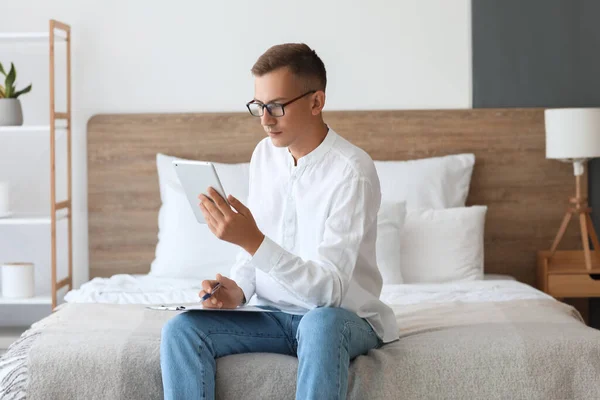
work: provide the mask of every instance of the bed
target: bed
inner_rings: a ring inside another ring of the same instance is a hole
[[[479,110],[327,112],[326,121],[345,137],[367,151],[375,160],[403,160],[470,152],[477,156],[467,203],[488,205],[484,239],[486,279],[443,283],[384,284],[381,299],[394,309],[400,328],[400,339],[351,362],[349,399],[430,398],[466,398],[531,399],[600,398],[600,333],[586,326],[575,309],[535,289],[535,251],[549,247],[563,206],[559,200],[571,193],[571,171],[544,160],[543,109],[488,109]],[[262,133],[254,120],[241,113],[218,114],[168,114],[100,115],[91,119],[88,126],[88,196],[91,281],[67,295],[68,302],[25,332],[0,361],[0,397],[9,399],[110,398],[145,399],[162,398],[159,359],[160,327],[175,313],[147,310],[143,304],[193,301],[199,281],[157,278],[146,275],[155,256],[157,237],[157,213],[161,203],[157,185],[155,159],[159,151],[181,157],[231,163],[247,161]],[[294,399],[296,358],[270,354],[240,354],[218,359],[217,392],[218,399]],[[572,229],[563,238],[566,247],[577,245],[578,232]]]

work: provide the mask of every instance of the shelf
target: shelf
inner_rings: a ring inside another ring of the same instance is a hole
[[[7,217],[0,217],[0,226],[3,225],[51,225],[51,219],[49,215],[40,214],[32,213],[16,213]],[[61,220],[68,217],[68,210],[59,210],[57,213],[57,220]]]
[[[21,334],[27,330],[27,327],[0,327],[0,356],[3,350],[5,350],[14,342],[20,338]]]
[[[0,126],[0,133],[18,133],[39,132],[50,132],[50,125],[23,125],[21,126]],[[55,129],[57,131],[63,131],[67,129],[67,126],[56,126]]]
[[[51,296],[37,296],[29,298],[5,298],[0,295],[0,305],[51,305],[52,301]]]
[[[14,43],[42,43],[46,44],[49,40],[50,35],[49,32],[0,32],[0,42],[1,44],[13,42]],[[66,37],[63,32],[57,31],[55,34],[55,42],[66,42]]]

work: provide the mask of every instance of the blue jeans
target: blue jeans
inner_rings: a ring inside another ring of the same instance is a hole
[[[229,312],[191,311],[178,315],[167,322],[163,328],[160,352],[163,386],[165,399],[215,399],[216,359],[230,354],[261,352],[285,354],[298,357],[296,399],[346,399],[350,360],[375,348],[381,346],[381,342],[367,322],[351,312],[341,308],[316,308],[303,315],[295,315],[278,312]]]

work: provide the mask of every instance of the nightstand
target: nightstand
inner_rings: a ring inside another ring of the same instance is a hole
[[[574,250],[572,251],[556,251],[550,263],[547,258],[551,251],[539,251],[537,255],[537,284],[539,289],[552,296],[559,299],[568,298],[579,298],[600,297],[600,262],[597,260],[595,252],[592,252],[592,266],[591,270],[586,269],[585,259],[583,251]]]

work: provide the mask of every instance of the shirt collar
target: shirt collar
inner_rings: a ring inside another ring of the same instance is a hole
[[[297,163],[297,167],[308,165],[316,162],[322,158],[332,147],[338,135],[330,128],[328,126],[328,131],[323,141],[319,144],[320,145],[308,154],[298,159]],[[293,157],[287,149],[290,164],[293,168],[294,164],[294,160]]]

